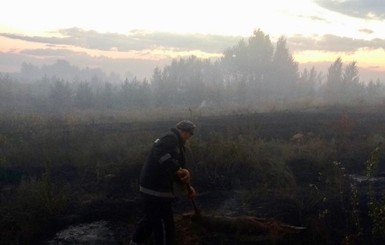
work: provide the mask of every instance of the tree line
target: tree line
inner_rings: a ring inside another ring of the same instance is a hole
[[[22,78],[0,73],[0,109],[4,111],[52,111],[120,109],[159,108],[194,108],[220,110],[238,109],[265,110],[293,108],[302,108],[329,105],[346,105],[383,104],[385,96],[385,87],[379,80],[366,83],[360,80],[358,67],[355,61],[345,65],[340,57],[330,65],[326,75],[317,71],[315,67],[300,71],[287,46],[286,40],[283,36],[274,43],[269,36],[260,30],[256,30],[247,40],[240,40],[238,44],[225,50],[222,57],[215,61],[193,57],[174,59],[170,64],[162,68],[155,68],[150,79],[139,80],[135,77],[118,82],[116,77],[107,76],[99,71],[86,70],[86,72],[70,67],[81,75],[82,79],[71,80],[67,78],[44,75],[38,79],[36,73],[41,75],[43,68],[39,73],[33,65],[24,64],[22,72],[25,78],[32,71],[33,82],[25,82]],[[83,74],[89,74],[93,71],[95,75],[90,78]],[[60,62],[55,68],[60,70]],[[62,65],[69,66],[65,61]]]

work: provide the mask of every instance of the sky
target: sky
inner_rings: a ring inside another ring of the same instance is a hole
[[[140,78],[150,77],[155,66],[161,67],[169,63],[171,59],[193,55],[204,58],[219,59],[225,49],[235,45],[243,38],[247,39],[257,28],[269,35],[274,42],[282,35],[287,39],[288,47],[301,68],[314,66],[320,70],[325,69],[338,57],[342,57],[344,63],[357,62],[362,79],[385,79],[385,3],[381,0],[275,0],[263,1],[241,0],[196,0],[192,1],[178,0],[143,0],[139,1],[119,0],[100,1],[76,0],[59,1],[45,0],[14,0],[2,3],[2,12],[0,16],[0,72],[17,72],[23,62],[29,62],[37,65],[50,64],[59,59],[64,59],[75,65],[101,68],[108,72],[116,72],[123,76],[136,75]]]

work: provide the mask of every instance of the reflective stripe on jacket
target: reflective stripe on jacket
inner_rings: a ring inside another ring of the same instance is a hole
[[[155,141],[148,157],[142,168],[140,176],[140,191],[145,194],[156,197],[163,198],[174,198],[173,183],[176,179],[175,174],[178,169],[185,166],[184,145],[179,135],[179,132],[175,129],[171,129],[170,131]]]

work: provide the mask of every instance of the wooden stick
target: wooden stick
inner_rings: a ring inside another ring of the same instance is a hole
[[[194,198],[191,198],[191,201],[196,215],[200,215],[200,213],[199,209],[198,209],[195,201]],[[189,182],[188,184],[187,182],[186,187],[189,194],[192,193],[192,187]]]

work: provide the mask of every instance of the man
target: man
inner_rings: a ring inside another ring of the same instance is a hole
[[[189,198],[195,198],[196,194],[195,190],[190,185],[190,174],[185,165],[185,149],[184,144],[193,134],[196,127],[191,121],[183,120],[162,137],[156,140],[147,159],[141,171],[140,178],[140,191],[143,197],[144,202],[145,216],[139,223],[132,237],[131,245],[144,244],[149,237],[153,235],[156,245],[167,245],[174,244],[175,232],[175,228],[172,207],[172,203],[175,197],[173,187],[175,182],[180,185],[184,185],[188,191],[186,191]]]

